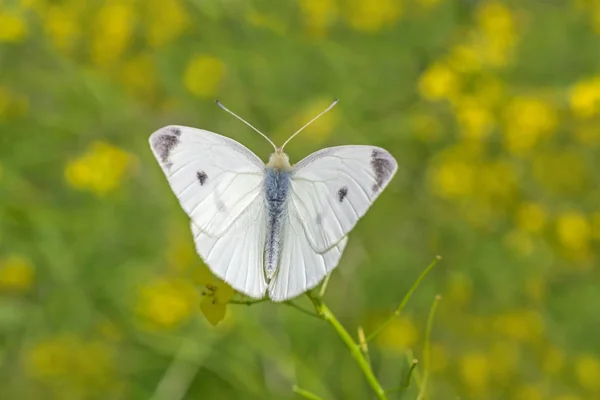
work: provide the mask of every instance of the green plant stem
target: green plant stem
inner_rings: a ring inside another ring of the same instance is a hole
[[[284,302],[284,304],[285,304],[293,308],[294,308],[303,313],[310,316],[321,319],[321,316],[308,310],[307,310],[291,301]]]
[[[407,373],[405,377],[405,380],[403,385],[395,388],[393,389],[386,390],[386,393],[389,393],[403,390],[407,389],[410,385],[411,379],[413,372],[418,364],[418,360],[414,359],[411,364]]]
[[[385,330],[394,319],[400,315],[404,308],[407,303],[422,281],[432,268],[436,265],[439,260],[441,260],[441,256],[436,256],[436,257],[421,274],[404,297],[399,306],[389,318],[373,332],[367,337],[366,341],[367,343],[371,341],[376,338],[379,334]]]
[[[227,303],[230,304],[241,305],[245,305],[249,306],[251,305],[260,303],[268,301],[269,299],[270,298],[266,297],[265,298],[257,300],[231,300]]]
[[[433,324],[434,319],[438,304],[441,299],[441,295],[436,295],[436,296],[430,310],[428,318],[425,337],[424,354],[424,371],[422,385],[417,400],[422,400],[424,399],[431,363],[431,343],[430,341]]]
[[[312,400],[322,400],[321,397],[320,397],[305,389],[300,388],[296,385],[295,384],[292,388],[293,392],[307,399]]]
[[[386,394],[373,372],[370,366],[361,351],[360,346],[354,341],[350,335],[337,319],[328,307],[322,302],[320,298],[312,296],[309,291],[307,294],[314,306],[318,314],[334,328],[338,335],[346,345],[350,351],[352,356],[360,367],[368,382],[378,399],[383,400],[387,400]]]

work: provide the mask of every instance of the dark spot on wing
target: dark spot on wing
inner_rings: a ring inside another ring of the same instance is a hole
[[[179,128],[175,127],[173,128],[171,128],[171,133],[178,137],[181,136],[181,130]]]
[[[207,174],[203,171],[199,171],[198,173],[197,171],[197,180],[199,181],[200,185],[204,185],[204,184],[208,178]]]
[[[170,155],[175,147],[180,143],[179,137],[177,135],[165,134],[167,133],[156,136],[153,140],[153,147],[159,157],[161,162],[168,168],[170,168],[172,164],[169,159]]]
[[[386,184],[394,169],[394,164],[390,161],[385,153],[377,149],[374,149],[371,156],[371,165],[373,169],[375,176],[376,183],[372,187],[372,191],[376,192],[382,189],[382,187]]]
[[[337,191],[339,202],[343,202],[343,201],[346,197],[348,193],[348,188],[345,186],[342,187]]]

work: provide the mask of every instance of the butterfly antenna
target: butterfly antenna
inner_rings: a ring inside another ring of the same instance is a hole
[[[227,108],[218,100],[216,100],[216,104],[224,110],[232,115],[238,119],[258,133],[266,139],[274,148],[277,152],[277,148],[273,142],[264,134],[252,125],[236,114]]]
[[[303,126],[290,137],[285,142],[281,147],[282,151],[286,144],[290,141],[298,134],[324,114],[330,110],[337,104],[339,100],[335,99],[328,107]]]

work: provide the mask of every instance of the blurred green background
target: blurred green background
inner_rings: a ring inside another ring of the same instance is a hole
[[[154,130],[173,123],[216,131],[243,143],[266,160],[271,150],[268,142],[214,105],[215,97],[280,143],[338,96],[341,104],[296,138],[286,149],[293,163],[322,147],[344,144],[370,144],[385,147],[399,160],[399,170],[391,184],[352,233],[343,258],[331,279],[325,301],[354,336],[359,325],[371,332],[396,307],[410,286],[437,253],[444,257],[416,293],[401,316],[370,346],[373,369],[385,388],[399,386],[407,369],[407,350],[422,360],[427,313],[436,293],[442,294],[431,339],[431,371],[427,399],[583,400],[600,398],[600,178],[600,0],[300,0],[296,1],[186,0],[0,0],[0,399],[296,399],[290,387],[295,383],[328,399],[367,399],[373,397],[360,370],[330,326],[282,304],[228,305],[226,319],[214,328],[201,313],[203,264],[195,253],[187,219],[150,152],[147,139]],[[415,383],[403,398],[416,398]],[[309,309],[306,298],[297,301]]]

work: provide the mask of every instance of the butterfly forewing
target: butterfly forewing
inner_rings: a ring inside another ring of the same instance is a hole
[[[190,217],[197,250],[212,272],[238,291],[257,298],[263,297],[267,288],[263,269],[264,240],[266,232],[263,186],[264,176],[264,163],[247,148],[233,140],[208,131],[180,126],[168,126],[153,133],[150,138],[151,147],[183,209]]]
[[[295,166],[291,181],[290,206],[294,208],[300,219],[309,243],[313,250],[318,253],[324,253],[340,242],[351,230],[386,186],[397,170],[397,162],[386,150],[371,146],[340,146],[324,149],[314,153],[302,160]]]

